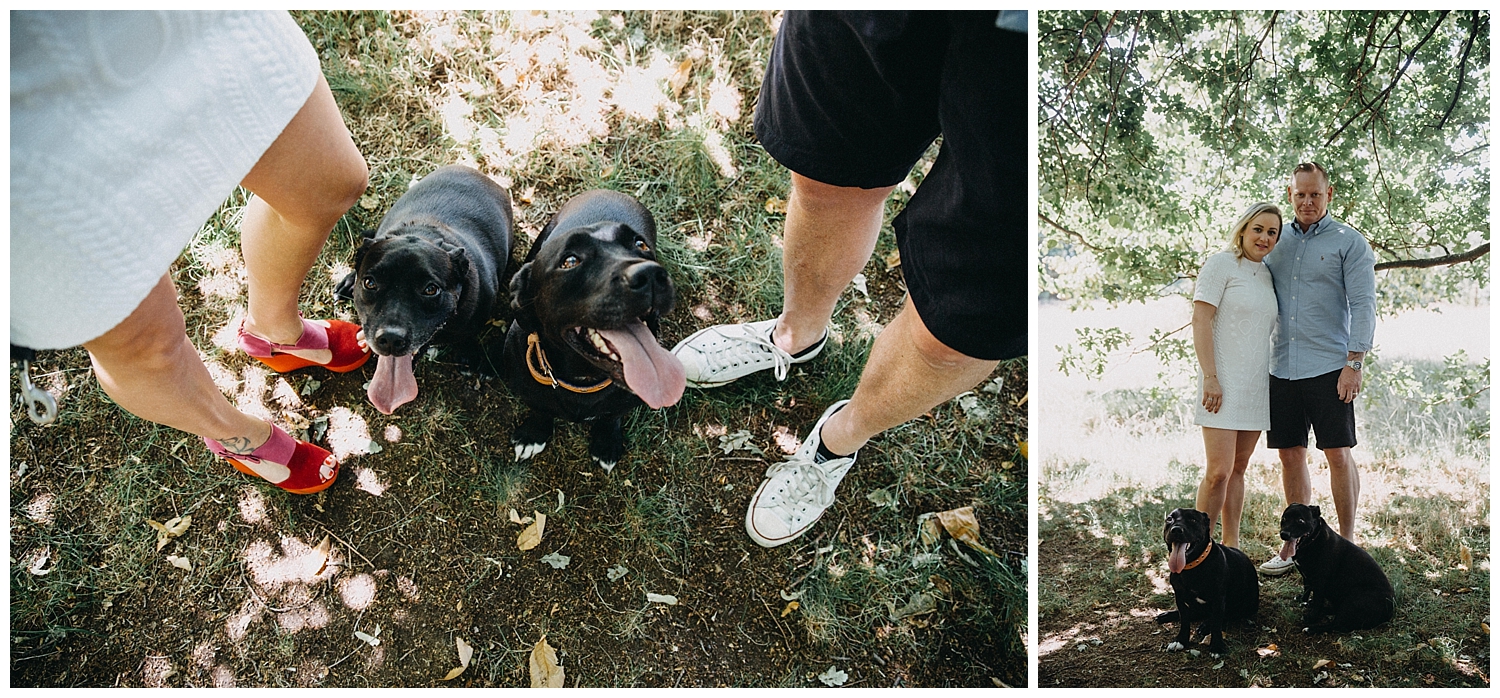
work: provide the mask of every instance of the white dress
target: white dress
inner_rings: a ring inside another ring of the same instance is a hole
[[[141,302],[207,219],[226,199],[306,102],[320,75],[318,58],[305,35],[286,12],[11,12],[11,343],[38,349],[68,348],[98,337],[127,317]]]
[[[1277,322],[1277,301],[1269,269],[1262,263],[1235,257],[1231,251],[1211,255],[1200,271],[1193,301],[1202,301],[1217,307],[1213,323],[1214,355],[1218,379],[1223,393],[1222,405],[1218,413],[1209,413],[1202,405],[1203,373],[1200,365],[1198,376],[1198,391],[1194,397],[1195,423],[1201,426],[1233,430],[1265,431],[1269,429],[1269,388],[1270,336]]]

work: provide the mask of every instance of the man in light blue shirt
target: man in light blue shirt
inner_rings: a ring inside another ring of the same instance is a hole
[[[1311,504],[1312,489],[1306,463],[1309,426],[1316,432],[1316,447],[1324,452],[1330,468],[1330,483],[1341,536],[1353,541],[1360,482],[1351,448],[1356,445],[1353,401],[1360,391],[1364,356],[1372,347],[1375,317],[1374,253],[1362,234],[1327,213],[1333,190],[1325,168],[1316,163],[1303,163],[1294,168],[1288,194],[1295,216],[1284,224],[1279,243],[1264,261],[1272,272],[1280,312],[1273,340],[1271,379],[1271,429],[1267,433],[1267,447],[1278,449],[1282,467],[1282,480],[1287,503]],[[1276,556],[1259,568],[1266,574],[1281,574],[1292,569],[1293,561]]]

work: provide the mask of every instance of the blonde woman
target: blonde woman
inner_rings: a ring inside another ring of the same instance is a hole
[[[1207,465],[1197,493],[1196,508],[1210,516],[1210,533],[1214,521],[1222,520],[1224,545],[1238,548],[1239,525],[1244,495],[1244,472],[1262,431],[1269,429],[1269,377],[1270,335],[1277,322],[1277,302],[1269,269],[1261,262],[1276,245],[1283,222],[1279,207],[1264,202],[1251,205],[1230,228],[1230,249],[1210,256],[1200,271],[1194,295],[1192,323],[1194,347],[1199,366],[1199,401],[1194,422],[1202,427]]]

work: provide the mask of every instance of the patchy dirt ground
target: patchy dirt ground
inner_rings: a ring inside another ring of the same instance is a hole
[[[1341,635],[1306,636],[1298,628],[1301,611],[1294,598],[1301,590],[1301,580],[1295,572],[1275,578],[1261,577],[1261,608],[1255,623],[1231,624],[1224,635],[1231,651],[1219,658],[1211,657],[1205,644],[1195,648],[1200,654],[1166,652],[1164,648],[1177,632],[1177,625],[1159,626],[1154,615],[1173,608],[1163,545],[1161,552],[1137,557],[1131,545],[1095,535],[1084,526],[1060,517],[1056,526],[1043,525],[1039,575],[1077,590],[1073,598],[1086,599],[1054,614],[1043,614],[1039,622],[1039,687],[1259,687],[1318,686],[1485,687],[1489,685],[1489,636],[1480,623],[1488,624],[1487,573],[1464,587],[1442,580],[1436,589],[1398,589],[1398,617],[1380,628]],[[1436,591],[1437,603],[1410,597]]]
[[[863,686],[1024,684],[1024,659],[1001,652],[1002,638],[965,624],[966,605],[995,603],[994,589],[950,589],[938,612],[915,623],[882,623],[876,636],[813,641],[808,623],[838,623],[837,615],[888,612],[857,607],[878,599],[856,599],[813,622],[782,597],[828,572],[831,551],[867,560],[894,525],[862,494],[891,484],[882,452],[907,447],[897,438],[872,443],[809,541],[764,551],[742,532],[743,507],[771,457],[722,453],[709,438],[693,453],[659,451],[665,431],[688,437],[707,425],[745,426],[766,453],[776,454],[776,428],[806,429],[822,405],[794,399],[725,414],[696,391],[676,410],[636,414],[630,428],[632,453],[611,475],[590,467],[583,430],[568,426],[533,464],[511,465],[508,432],[519,420],[518,407],[497,379],[470,376],[434,361],[419,365],[420,402],[390,418],[373,411],[362,397],[366,370],[340,376],[309,368],[286,377],[290,387],[321,383],[309,396],[287,398],[275,378],[261,381],[276,406],[279,394],[307,419],[331,418],[326,443],[349,454],[336,486],[315,497],[287,496],[208,458],[196,439],[130,418],[106,400],[89,374],[85,353],[77,350],[46,355],[35,371],[66,383],[58,424],[37,428],[12,406],[12,598],[49,609],[47,617],[12,615],[11,674],[14,686],[429,686],[457,664],[455,636],[475,647],[473,664],[453,685],[528,685],[527,655],[543,634],[558,649],[571,686],[818,685],[813,675],[835,665]],[[995,550],[1025,550],[1024,518],[981,507],[984,540]],[[518,551],[510,510],[547,514],[545,539],[533,552]],[[145,520],[190,515],[191,529],[159,554]],[[924,496],[902,503],[903,519],[968,503]],[[1025,372],[1009,375],[1001,404],[1019,399]],[[51,549],[45,577],[27,572],[37,548]],[[1006,455],[987,445],[974,467],[994,467]],[[188,558],[195,570],[185,573],[161,561],[167,553]],[[876,294],[899,283],[872,265]],[[245,357],[224,355],[226,368],[256,371]],[[678,596],[676,606],[645,602],[646,592]],[[563,570],[539,561],[552,552],[571,558]],[[315,548],[326,535],[332,546],[325,568]],[[356,630],[379,638],[378,647],[355,639]],[[617,565],[629,571],[613,581],[607,571]],[[933,573],[959,562],[950,555]]]

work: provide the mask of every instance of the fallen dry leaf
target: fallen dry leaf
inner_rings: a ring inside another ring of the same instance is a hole
[[[520,533],[517,542],[518,548],[523,551],[531,550],[539,545],[544,535],[546,518],[545,514],[538,511],[535,514],[535,521]]]
[[[165,560],[175,567],[191,572],[193,568],[190,562],[187,558],[173,555],[167,555]]]
[[[373,647],[378,646],[381,642],[379,638],[377,637],[379,632],[379,626],[377,626],[376,634],[374,635],[368,634],[361,631],[355,631],[354,633],[355,637],[368,644]]]
[[[147,520],[148,525],[157,531],[157,551],[161,550],[171,539],[181,536],[191,525],[192,516],[175,517],[163,524],[151,519]]]
[[[534,646],[529,659],[529,665],[532,688],[555,688],[564,686],[565,678],[565,669],[558,664],[555,650],[547,643],[545,635]]]
[[[1268,646],[1257,648],[1256,652],[1261,658],[1270,657],[1279,657],[1281,654],[1275,644],[1271,642]]]
[[[676,605],[678,601],[677,597],[670,595],[666,595],[651,593],[646,593],[646,598],[648,602],[659,603],[670,605]]]
[[[979,524],[972,505],[960,508],[938,513],[937,518],[949,535],[955,539],[968,545],[972,548],[991,555],[996,555],[979,541]]]
[[[1332,660],[1322,659],[1318,660],[1312,668],[1312,670],[1317,670],[1332,663]]]
[[[511,522],[518,525],[522,525],[532,523],[534,519],[531,516],[521,517],[515,509],[511,508],[509,511],[509,518]]]
[[[455,642],[460,662],[460,666],[450,670],[442,680],[446,681],[455,678],[463,673],[469,665],[473,652],[473,648],[460,637],[455,636]]]
[[[800,602],[796,601],[790,601],[785,607],[781,614],[781,617],[785,617],[800,607]]]
[[[316,557],[312,559],[318,560],[318,567],[315,576],[320,575],[326,570],[327,564],[331,551],[331,543],[330,536],[326,535],[314,549],[313,552]]]
[[[1019,444],[1019,449],[1021,454],[1023,458],[1029,459],[1029,446],[1027,441],[1020,441]]]
[[[920,541],[923,546],[929,547],[938,543],[941,539],[941,527],[936,518],[934,513],[929,512],[918,517],[918,521],[919,535]]]
[[[50,547],[45,547],[38,553],[35,556],[28,568],[28,572],[35,576],[44,576],[51,572],[55,568],[47,568],[46,565],[51,554]]]
[[[1465,544],[1461,543],[1460,548],[1460,562],[1463,569],[1470,570],[1473,568],[1473,559],[1471,549]]]
[[[765,209],[768,214],[785,214],[787,211],[787,201],[778,197],[771,197],[766,200]]]
[[[901,262],[899,249],[893,249],[884,259],[885,264],[888,271],[900,266]]]
[[[693,65],[693,61],[691,57],[687,57],[676,68],[668,83],[674,99],[679,97],[690,76]]]

